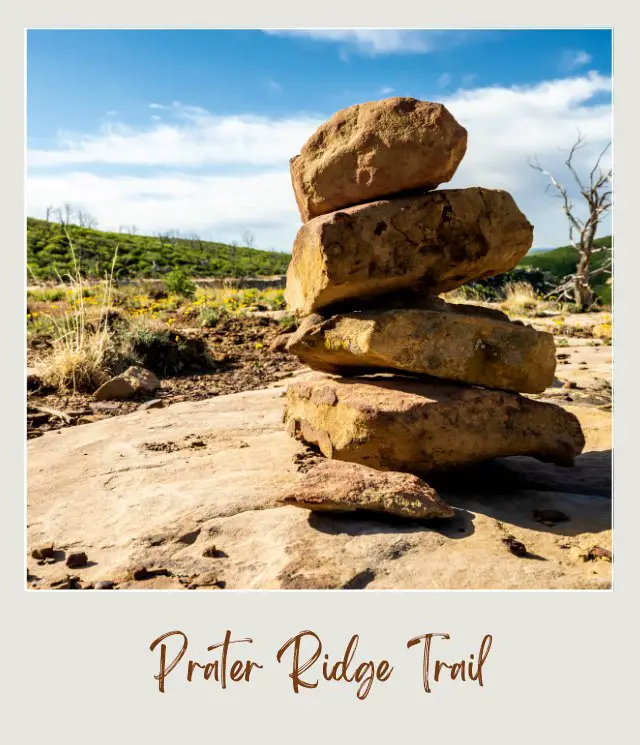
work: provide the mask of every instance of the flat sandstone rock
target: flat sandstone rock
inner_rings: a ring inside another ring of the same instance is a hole
[[[584,438],[578,419],[559,406],[531,400],[516,394],[436,381],[424,382],[397,377],[387,378],[340,380],[326,378],[292,383],[287,389],[284,420],[289,434],[307,443],[317,445],[326,457],[358,463],[383,470],[404,471],[420,474],[450,469],[503,456],[526,455],[559,465],[571,466],[584,447]]]
[[[540,393],[552,384],[556,365],[555,346],[552,335],[527,326],[485,315],[479,307],[477,316],[473,314],[474,306],[446,304],[444,310],[403,309],[349,313],[325,319],[318,315],[308,316],[288,342],[287,350],[313,369],[336,374],[352,375],[377,369],[401,371],[517,392]]]
[[[532,246],[533,229],[508,192],[474,187],[466,189],[436,191],[414,196],[372,202],[319,217],[303,225],[296,237],[287,276],[285,296],[289,308],[300,316],[323,310],[357,310],[361,301],[408,289],[432,296],[451,290],[471,281],[511,270]]]
[[[285,505],[291,505],[315,511],[348,512],[363,510],[388,513],[396,516],[417,519],[435,519],[450,518],[454,516],[454,510],[440,498],[434,489],[416,476],[405,473],[379,471],[362,465],[315,457],[311,461],[298,481],[279,497],[278,502]]]
[[[544,487],[520,486],[500,477],[494,485],[467,480],[465,494],[443,490],[442,495],[456,509],[456,516],[433,529],[360,511],[340,515],[283,507],[275,498],[292,490],[301,478],[294,459],[305,453],[301,444],[287,436],[281,424],[284,386],[175,404],[47,433],[28,442],[27,565],[31,575],[29,586],[46,588],[69,572],[62,561],[38,566],[30,551],[45,543],[63,551],[81,547],[92,561],[73,572],[84,583],[114,582],[118,588],[186,587],[208,583],[211,573],[229,589],[269,589],[365,587],[375,589],[610,588],[612,564],[606,561],[585,561],[579,556],[596,545],[611,549],[611,500],[592,495],[611,482],[610,414],[587,406],[576,406],[588,443],[572,470],[538,464],[549,471]],[[572,519],[550,528],[534,520],[533,510],[557,508]],[[507,531],[543,560],[521,559],[511,554],[501,541]],[[136,582],[127,579],[129,569],[139,567],[166,569],[170,574]],[[592,455],[580,483],[552,485],[557,472],[579,475]],[[195,435],[208,445],[197,450],[188,446]],[[218,551],[214,559],[207,550],[213,543]],[[319,374],[298,371],[297,379]],[[159,447],[169,441],[180,449]]]
[[[346,207],[415,188],[431,189],[451,179],[466,151],[467,134],[443,105],[409,98],[394,97],[379,101],[355,105],[338,112],[320,126],[290,163],[292,182],[302,221]]]

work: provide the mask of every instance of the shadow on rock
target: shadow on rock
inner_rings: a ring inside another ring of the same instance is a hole
[[[434,520],[411,520],[379,512],[360,510],[348,513],[310,512],[308,520],[310,527],[323,533],[331,535],[345,534],[351,536],[379,534],[402,534],[426,531],[431,531],[439,533],[450,538],[463,538],[474,533],[473,520],[473,514],[464,509],[455,509],[456,514],[452,519]]]
[[[524,528],[531,531],[551,533],[560,536],[573,537],[583,534],[604,532],[611,529],[612,515],[611,502],[598,496],[536,490],[504,490],[499,493],[479,492],[446,492],[442,494],[443,498],[460,512],[467,510],[473,513],[484,515],[499,522]],[[556,510],[563,513],[567,519],[561,522],[542,522],[536,515],[543,510]],[[528,558],[539,558],[529,554]]]
[[[610,498],[612,493],[612,450],[586,452],[577,457],[574,466],[568,468],[541,462],[527,456],[517,456],[500,458],[463,469],[457,469],[452,473],[434,474],[427,480],[438,490],[458,493],[489,494],[507,494],[517,490],[534,490],[561,492]]]
[[[342,589],[365,589],[376,577],[376,572],[371,569],[366,569],[358,573],[343,585]]]

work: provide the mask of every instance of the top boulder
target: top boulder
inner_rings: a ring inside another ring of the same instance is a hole
[[[466,151],[467,133],[442,104],[421,101],[411,98],[394,97],[378,101],[355,105],[338,112],[316,130],[303,147],[300,154],[291,159],[290,168],[295,196],[303,222],[339,209],[415,189],[432,189],[452,178]]]

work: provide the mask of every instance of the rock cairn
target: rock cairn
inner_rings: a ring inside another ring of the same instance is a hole
[[[564,466],[570,466],[585,444],[578,420],[563,408],[519,395],[544,391],[553,381],[556,363],[553,336],[509,319],[503,312],[472,305],[448,303],[437,296],[467,283],[511,270],[532,246],[533,228],[507,192],[479,187],[433,190],[452,178],[465,153],[468,133],[441,104],[396,97],[346,108],[321,125],[290,163],[294,192],[303,222],[294,244],[285,293],[288,306],[301,321],[285,347],[313,369],[331,374],[288,386],[284,418],[289,434],[319,448],[325,457],[383,471],[397,471],[422,476],[503,456],[526,455]],[[315,486],[312,499],[289,497],[287,502],[312,508],[322,503]],[[352,510],[357,489],[352,489],[347,502]],[[323,509],[331,509],[330,493]]]

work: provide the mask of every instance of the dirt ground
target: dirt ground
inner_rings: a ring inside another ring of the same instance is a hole
[[[284,331],[277,318],[266,316],[248,316],[228,320],[215,329],[179,328],[182,335],[196,334],[204,338],[209,346],[214,363],[213,369],[193,374],[161,378],[162,388],[151,396],[144,396],[125,401],[96,402],[90,394],[49,392],[39,390],[27,391],[27,435],[29,439],[40,436],[44,432],[96,421],[108,417],[131,413],[152,400],[159,400],[163,404],[206,399],[221,395],[257,389],[286,377],[303,365],[293,356],[270,351],[269,344]],[[28,350],[28,369],[37,369],[38,359],[48,350],[37,347]]]

